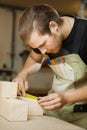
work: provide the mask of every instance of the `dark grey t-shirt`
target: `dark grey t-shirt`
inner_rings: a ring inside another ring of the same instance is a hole
[[[85,24],[81,24],[80,26],[85,26],[85,28],[83,32],[80,34],[79,32],[79,36],[81,40],[79,41],[82,43],[75,43],[75,39],[76,35],[78,35],[77,27],[79,22],[79,21],[84,20],[80,18],[72,17],[76,19],[75,20],[72,30],[70,34],[67,38],[67,39],[63,41],[62,47],[63,49],[59,51],[67,50],[65,51],[69,53],[65,53],[68,54],[70,54],[75,53],[79,55],[85,64],[87,64],[87,24],[83,25]],[[47,54],[50,58],[51,59],[55,58],[59,56],[60,56],[60,52],[59,52],[55,54],[50,53],[48,54]],[[79,47],[80,45],[78,52],[74,52],[73,48],[74,46],[74,44],[80,44]],[[36,48],[32,50],[35,50],[33,51],[39,54],[42,53],[37,49]],[[86,21],[87,23],[87,20],[83,19]],[[83,30],[78,30],[81,31]]]

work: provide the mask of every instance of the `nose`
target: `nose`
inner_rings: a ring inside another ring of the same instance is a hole
[[[46,52],[46,49],[40,49],[39,47],[40,52],[43,54],[47,53]]]

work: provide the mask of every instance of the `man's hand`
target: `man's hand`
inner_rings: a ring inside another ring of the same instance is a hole
[[[63,107],[66,103],[64,95],[64,93],[53,93],[46,96],[42,97],[41,96],[38,102],[39,103],[42,108],[43,106],[43,109],[48,110],[57,110]]]
[[[28,81],[27,76],[23,73],[22,72],[18,74],[17,77],[16,76],[13,80],[13,82],[17,82],[20,87],[19,89],[18,87],[18,95],[22,96],[20,95],[25,96],[25,91],[28,90]]]

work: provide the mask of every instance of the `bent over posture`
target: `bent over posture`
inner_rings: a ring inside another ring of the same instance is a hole
[[[28,83],[27,79],[29,74],[30,75],[36,72],[40,69],[41,65],[42,64],[44,55],[47,55],[47,59],[45,59],[53,71],[54,73],[54,78],[52,86],[52,88],[47,96],[41,97],[39,101],[38,102],[46,111],[45,113],[49,115],[55,116],[59,118],[67,121],[87,129],[87,104],[86,106],[87,98],[87,21],[73,16],[62,16],[60,17],[56,10],[51,7],[52,6],[46,5],[35,5],[37,6],[32,6],[32,7],[25,10],[22,15],[19,22],[19,30],[20,36],[24,43],[28,45],[32,50],[26,61],[22,70],[21,71],[14,80],[14,81],[19,83],[21,87],[22,91],[22,94],[25,95],[25,92],[28,87]]]

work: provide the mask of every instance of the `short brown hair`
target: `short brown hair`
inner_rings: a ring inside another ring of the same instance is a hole
[[[33,31],[34,28],[36,28],[38,32],[42,34],[49,33],[49,34],[51,33],[49,27],[49,23],[50,21],[54,21],[60,25],[61,25],[63,21],[61,19],[59,15],[55,9],[50,6],[46,4],[42,4],[44,5],[37,5],[30,7],[32,8],[27,8],[23,13],[19,21],[19,32],[21,37],[24,42],[28,39],[29,39],[30,36],[32,31]]]

